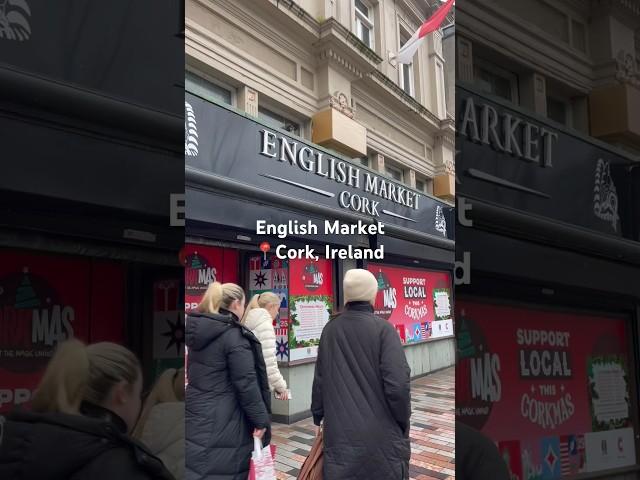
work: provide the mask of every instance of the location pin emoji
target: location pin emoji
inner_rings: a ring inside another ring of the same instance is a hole
[[[263,242],[259,245],[260,250],[263,252],[263,259],[266,260],[266,254],[270,249],[270,245],[267,241]]]

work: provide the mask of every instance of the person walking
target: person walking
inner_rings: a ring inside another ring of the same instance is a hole
[[[374,275],[366,270],[353,269],[346,272],[343,282],[345,310],[326,325],[321,336],[313,383],[311,408],[318,435],[322,424],[323,442],[323,479],[328,480],[342,479],[359,480],[409,479],[410,444],[409,437],[411,408],[410,397],[410,370],[397,332],[390,323],[374,315],[373,310],[378,286]]]
[[[264,446],[270,443],[270,424],[271,402],[268,380],[260,342],[251,331],[239,324],[244,312],[245,296],[243,290],[237,284],[213,282],[208,288],[196,311],[189,314],[186,321],[186,346],[188,350],[186,400],[186,480],[246,480],[248,476],[254,436],[260,437]]]
[[[275,391],[276,397],[283,400],[287,400],[287,384],[279,370],[277,362],[276,351],[276,337],[273,322],[279,315],[281,301],[279,296],[271,292],[265,292],[254,295],[246,309],[242,322],[244,326],[253,332],[260,342],[262,346],[262,351],[266,366],[270,390]]]
[[[142,375],[140,365],[135,355],[123,346],[107,342],[86,345],[76,340],[68,340],[59,344],[32,399],[31,411],[18,411],[0,418],[0,479],[58,480],[108,480],[119,479],[142,480],[170,480],[174,478],[159,459],[128,435],[137,420],[141,405]]]
[[[133,432],[133,436],[147,446],[152,453],[162,460],[167,468],[177,480],[184,480],[185,442],[185,395],[184,368],[177,369],[171,368],[164,371],[160,376],[146,399],[139,419]]]

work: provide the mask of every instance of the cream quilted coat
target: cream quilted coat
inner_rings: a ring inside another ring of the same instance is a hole
[[[278,368],[276,354],[276,338],[271,316],[267,310],[263,308],[255,308],[248,313],[244,323],[245,327],[252,331],[261,343],[268,376],[269,386],[271,390],[281,392],[287,389],[287,385]]]

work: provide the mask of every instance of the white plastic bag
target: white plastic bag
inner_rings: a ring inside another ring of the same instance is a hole
[[[275,463],[275,446],[271,445],[263,448],[261,439],[257,437],[254,437],[254,450],[252,454],[250,466],[249,480],[276,480]]]

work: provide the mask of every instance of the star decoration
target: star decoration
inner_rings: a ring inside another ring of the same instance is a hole
[[[260,272],[255,275],[255,277],[254,282],[256,286],[260,286],[261,287],[266,285],[266,276],[264,273]]]
[[[180,356],[180,349],[182,344],[184,344],[185,330],[184,323],[181,322],[179,318],[176,318],[175,323],[168,319],[166,320],[169,330],[161,335],[170,338],[166,347],[166,350],[170,349],[172,345],[176,345],[176,355]]]
[[[283,361],[289,357],[289,348],[288,341],[284,340],[277,340],[276,343],[276,356],[281,358],[279,360]]]

